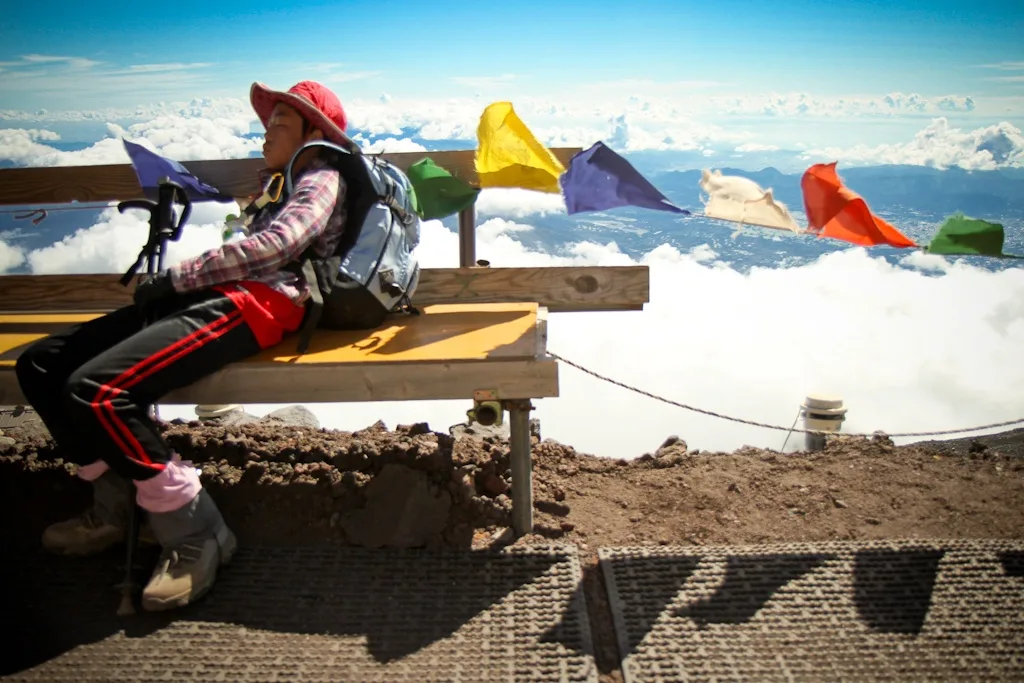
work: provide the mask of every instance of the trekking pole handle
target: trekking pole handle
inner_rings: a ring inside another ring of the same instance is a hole
[[[143,200],[126,200],[119,203],[117,209],[118,207],[119,212],[123,213],[128,209],[140,209],[152,212],[156,204],[148,200]]]
[[[191,209],[191,201],[183,187],[178,183],[165,179],[160,182],[158,194],[158,225],[161,236],[176,241],[180,238],[183,228],[190,215]],[[176,223],[173,206],[176,198],[182,205],[182,213],[180,219]]]
[[[177,241],[180,237],[184,227],[190,216],[192,203],[186,191],[181,187],[177,185],[176,192],[178,199],[182,206],[180,219],[178,221],[171,239]]]

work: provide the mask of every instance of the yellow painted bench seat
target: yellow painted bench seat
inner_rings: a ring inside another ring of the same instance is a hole
[[[558,396],[556,362],[546,355],[546,310],[535,303],[491,303],[487,304],[440,304],[423,307],[419,316],[397,316],[375,330],[343,331],[317,330],[307,354],[297,355],[295,335],[287,337],[282,343],[165,397],[165,403],[247,403],[326,402],[459,398],[472,399],[477,390],[490,390],[500,399]],[[24,401],[13,372],[17,356],[30,344],[62,328],[100,316],[96,313],[20,313],[0,315],[0,405],[14,405]]]

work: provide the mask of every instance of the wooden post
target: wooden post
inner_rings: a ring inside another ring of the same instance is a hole
[[[506,403],[510,414],[510,453],[512,476],[512,504],[513,530],[516,538],[532,532],[533,525],[531,441],[529,415],[532,406],[529,400],[517,400]]]
[[[476,263],[475,234],[475,205],[471,205],[460,211],[458,219],[459,239],[460,267],[474,267]]]

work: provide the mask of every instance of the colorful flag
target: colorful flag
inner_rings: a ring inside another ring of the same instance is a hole
[[[861,196],[844,186],[836,171],[836,161],[829,164],[816,164],[807,169],[801,181],[805,208],[810,231],[817,233],[819,237],[828,237],[864,246],[887,245],[899,248],[918,246],[893,226],[872,213],[866,202]]]
[[[460,179],[453,176],[446,170],[436,165],[433,160],[428,157],[413,164],[408,168],[407,175],[415,191],[419,214],[424,220],[439,219],[458,213],[475,202],[480,190],[471,186]]]
[[[947,218],[926,249],[928,253],[948,255],[978,255],[1015,258],[1021,257],[1002,253],[1005,235],[1003,225],[967,217],[959,212]]]
[[[560,192],[559,179],[565,169],[556,157],[538,141],[516,114],[510,102],[497,102],[488,106],[482,114],[478,128],[478,147],[475,159],[475,165],[481,187],[513,187],[555,193]]]
[[[709,195],[705,203],[704,216],[745,224],[771,228],[790,230],[797,233],[802,232],[784,204],[775,200],[771,189],[765,190],[752,180],[737,176],[724,176],[719,169],[711,172],[704,169],[700,183],[701,189]]]
[[[125,148],[130,158],[140,184],[146,196],[153,200],[157,199],[158,184],[162,179],[167,178],[181,185],[191,200],[196,201],[210,200],[215,201],[232,201],[232,197],[221,193],[218,189],[198,179],[178,162],[159,155],[138,144],[122,139]]]
[[[690,212],[673,204],[635,169],[630,163],[601,142],[597,142],[591,147],[575,155],[570,161],[569,168],[561,178],[562,190],[568,214],[590,211],[597,211],[624,206],[634,206],[689,215]]]

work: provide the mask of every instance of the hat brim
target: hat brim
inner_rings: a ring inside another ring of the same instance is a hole
[[[306,99],[296,94],[273,90],[261,83],[257,82],[251,86],[250,95],[250,103],[265,128],[268,124],[274,107],[278,102],[282,102],[292,107],[314,127],[322,131],[326,139],[353,152],[359,152],[360,148],[344,131],[328,118]]]

